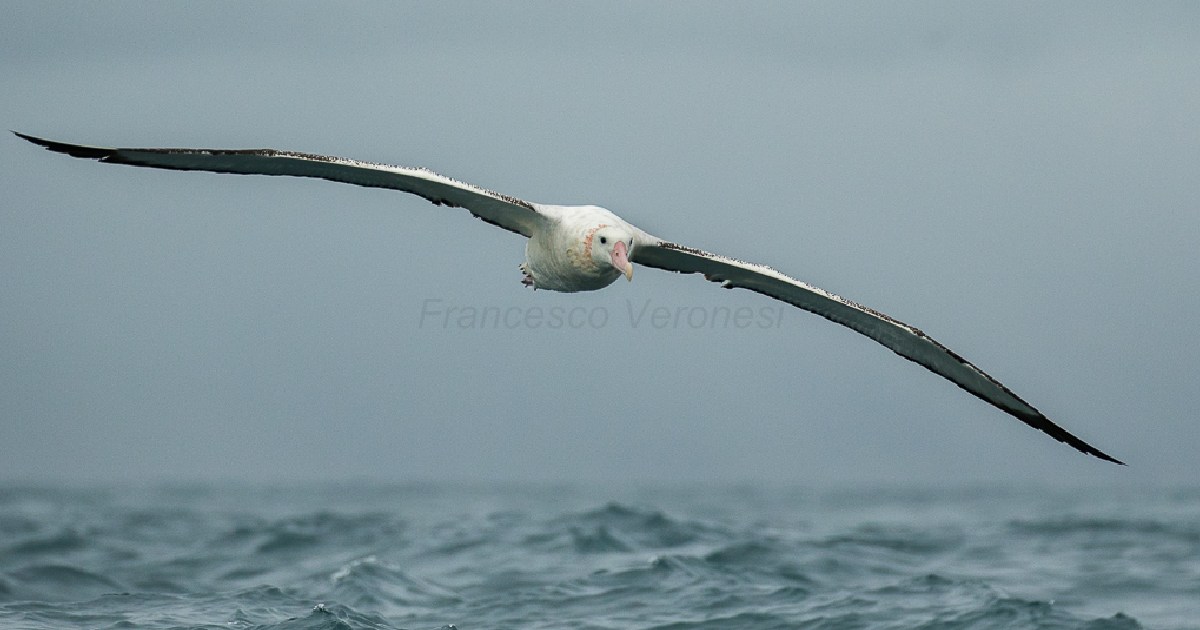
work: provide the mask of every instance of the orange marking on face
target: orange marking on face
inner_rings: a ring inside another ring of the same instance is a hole
[[[586,233],[584,241],[585,249],[585,258],[590,260],[592,252],[592,244],[595,232],[604,227],[610,227],[606,224],[600,224],[590,229]]]

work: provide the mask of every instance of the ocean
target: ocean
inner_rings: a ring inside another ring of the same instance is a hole
[[[74,487],[0,485],[0,628],[11,629],[457,629],[544,628],[633,629],[805,628],[820,629],[1200,628],[1200,488],[1120,489],[963,488],[959,489],[846,488],[837,490],[733,485],[598,486],[594,485],[385,484],[367,483],[315,485],[196,484]]]

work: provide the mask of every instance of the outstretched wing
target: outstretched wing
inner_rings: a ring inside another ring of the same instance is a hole
[[[701,273],[708,280],[721,283],[726,288],[745,288],[791,304],[854,330],[876,341],[903,357],[919,364],[1025,423],[1082,452],[1119,465],[1124,463],[1090,445],[1053,422],[998,381],[918,329],[877,311],[787,276],[769,267],[745,262],[668,242],[649,235],[639,236],[630,259],[643,265],[681,273]]]
[[[51,150],[72,156],[119,164],[165,169],[205,171],[225,173],[309,177],[369,187],[387,188],[412,193],[439,205],[464,208],[480,219],[527,237],[547,218],[534,204],[437,174],[424,168],[410,168],[318,155],[270,149],[235,150],[213,149],[139,148],[109,148],[62,143],[15,132],[19,137]]]

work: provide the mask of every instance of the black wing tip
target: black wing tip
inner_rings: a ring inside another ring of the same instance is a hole
[[[86,146],[53,141],[15,131],[11,132],[27,141],[52,151],[76,157],[94,159],[103,159],[113,155],[115,150],[107,148]]]
[[[1122,466],[1128,466],[1125,462],[1108,455],[1097,449],[1096,448],[1095,452],[1090,452],[1088,453],[1100,459]]]
[[[1026,424],[1045,433],[1051,437],[1067,445],[1084,454],[1122,466],[1127,466],[1125,462],[1111,456],[1074,435],[1053,422],[1039,412],[1034,414],[1018,414],[1010,411],[1010,413]]]
[[[1125,462],[1115,458],[1093,447],[1089,447],[1089,450],[1078,449],[1082,452],[1102,460],[1116,464],[1120,466],[1128,466]]]

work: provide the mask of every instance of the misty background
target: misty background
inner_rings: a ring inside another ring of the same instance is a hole
[[[1125,469],[1076,453],[852,331],[758,295],[647,268],[601,292],[568,295],[522,288],[523,238],[410,195],[310,180],[171,172],[111,166],[52,154],[7,134],[0,144],[0,480],[50,482],[233,479],[251,481],[383,480],[800,483],[1086,483],[1127,485],[1194,482],[1197,446],[1200,199],[1200,5],[1192,3],[555,3],[1,3],[0,72],[2,127],[59,140],[97,145],[289,149],[427,168],[517,197],[547,203],[596,203],[663,238],[768,265],[917,326],[1000,380],[1069,431],[1130,464]],[[467,308],[517,318],[464,325]],[[660,308],[673,317],[660,327],[632,315]],[[718,314],[752,311],[746,327]]]

